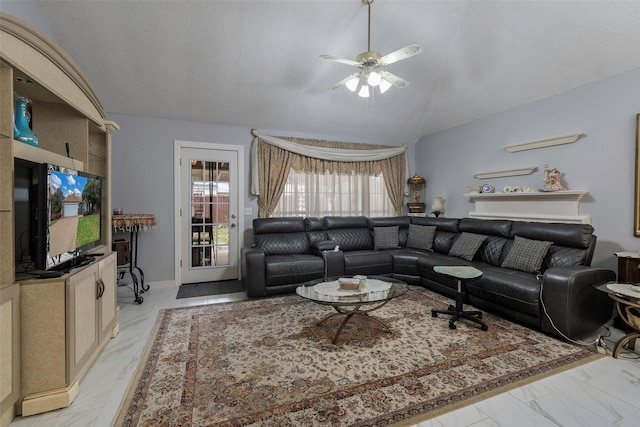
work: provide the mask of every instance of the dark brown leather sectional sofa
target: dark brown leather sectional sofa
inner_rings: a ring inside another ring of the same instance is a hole
[[[369,218],[365,217],[327,217],[321,218],[279,218],[257,219],[253,221],[253,247],[242,249],[242,278],[249,297],[260,297],[294,292],[299,284],[322,277],[335,277],[359,274],[391,276],[414,285],[419,285],[452,297],[457,293],[455,279],[434,272],[435,265],[471,265],[483,271],[482,277],[467,282],[465,300],[476,307],[493,312],[549,333],[574,339],[594,331],[612,317],[612,304],[608,296],[593,287],[617,279],[613,271],[590,267],[597,239],[592,226],[584,224],[535,223],[518,221],[420,217]],[[476,252],[460,256],[460,245],[470,237],[479,240],[483,240]],[[526,253],[528,246],[522,242],[535,246],[543,242],[548,249],[542,253]],[[519,264],[530,264],[536,256],[539,268]],[[520,258],[513,256],[518,251]]]

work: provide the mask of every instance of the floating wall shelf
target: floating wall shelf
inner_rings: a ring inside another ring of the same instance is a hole
[[[518,169],[515,169],[499,171],[480,173],[475,174],[474,177],[478,179],[488,179],[502,177],[516,176],[525,175],[529,175],[533,173],[537,168],[536,166],[532,167]]]
[[[583,133],[574,133],[576,134],[567,135],[548,139],[528,142],[527,143],[505,146],[504,149],[509,152],[516,152],[559,145],[571,143],[575,142],[582,137],[587,135]]]
[[[580,200],[589,193],[585,191],[574,191],[569,190],[553,192],[511,193],[492,193],[466,194],[475,204],[475,211],[469,213],[469,217],[483,219],[503,219],[540,222],[591,223],[591,217],[580,213]]]

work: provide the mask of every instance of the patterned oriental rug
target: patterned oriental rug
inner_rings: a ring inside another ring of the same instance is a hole
[[[418,287],[411,287],[407,294],[389,303],[373,314],[388,323],[394,333],[385,332],[376,322],[357,316],[346,325],[336,346],[330,342],[342,318],[335,317],[318,327],[315,323],[334,310],[292,295],[237,302],[162,310],[128,395],[122,403],[116,426],[353,426],[410,425],[593,359],[599,355],[582,347],[561,341],[487,313],[483,316],[490,330],[482,331],[474,324],[458,321],[456,330],[450,330],[445,316],[431,318],[431,308],[448,306],[452,300]]]

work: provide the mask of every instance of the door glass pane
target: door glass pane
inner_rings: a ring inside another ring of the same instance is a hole
[[[228,252],[229,232],[229,163],[225,162],[191,160],[191,235],[190,266],[194,268],[216,266],[227,266],[229,262]]]

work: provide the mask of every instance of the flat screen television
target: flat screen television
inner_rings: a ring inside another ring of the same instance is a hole
[[[32,248],[32,258],[35,268],[41,270],[56,270],[68,268],[81,264],[87,250],[100,245],[102,241],[102,178],[95,175],[47,163],[39,165],[37,183],[32,187],[34,201],[32,205],[35,210],[32,215],[33,221],[31,228]]]

